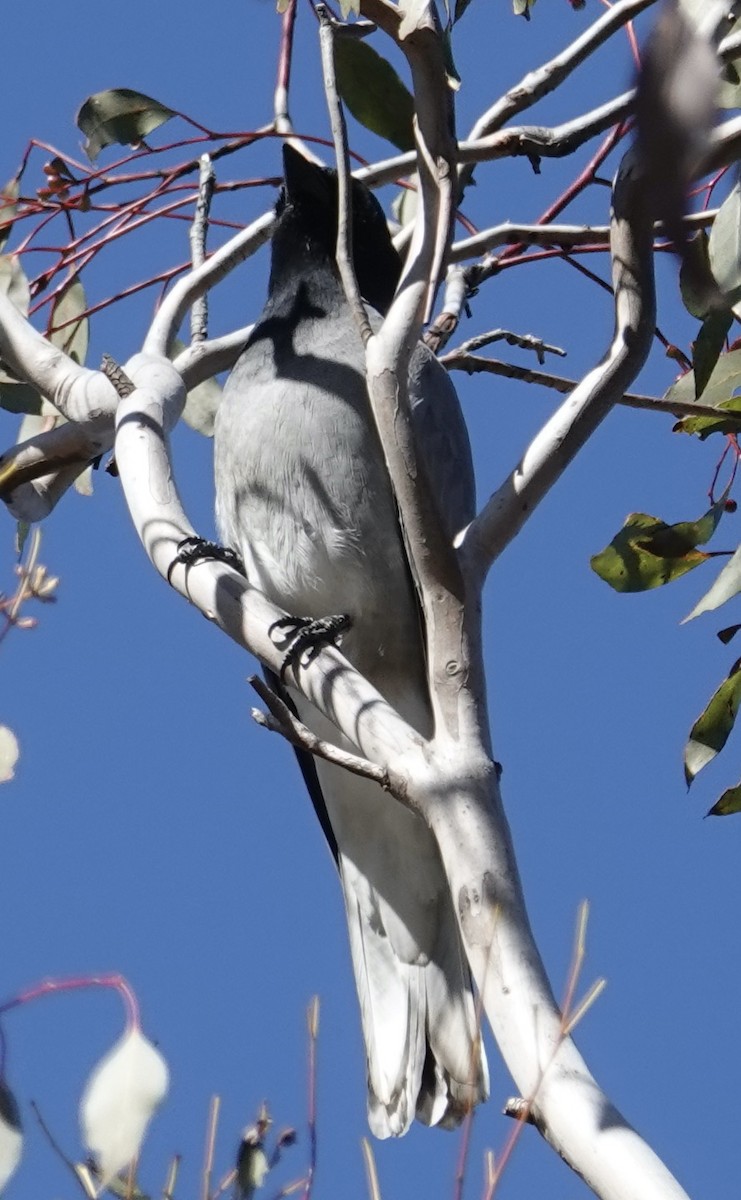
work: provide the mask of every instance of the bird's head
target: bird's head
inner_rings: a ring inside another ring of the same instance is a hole
[[[290,145],[283,147],[284,184],[276,209],[278,220],[273,239],[273,262],[280,268],[283,260],[294,262],[299,249],[310,260],[320,260],[330,263],[336,273],[336,250],[338,211],[338,188],[336,172],[310,161]],[[401,260],[393,245],[382,208],[370,190],[354,178],[352,182],[352,245],[354,266],[362,298],[384,315],[390,307],[401,273]]]

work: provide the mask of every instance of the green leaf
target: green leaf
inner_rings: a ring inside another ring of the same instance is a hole
[[[730,815],[741,811],[741,784],[726,790],[721,796],[714,806],[708,811],[707,816],[721,816]]]
[[[712,312],[705,318],[693,346],[693,367],[695,383],[695,398],[699,400],[711,377],[725,343],[726,337],[733,321],[733,313],[729,310],[719,309]]]
[[[207,437],[213,437],[215,417],[222,398],[222,388],[214,378],[204,381],[188,392],[182,416],[187,425],[191,428]]]
[[[451,32],[450,28],[447,28],[442,31],[442,40],[445,65],[446,79],[449,87],[454,91],[459,91],[461,84],[461,78],[455,63],[453,52]]]
[[[123,88],[103,91],[92,95],[83,103],[76,116],[76,124],[87,139],[84,148],[89,159],[94,162],[101,150],[110,144],[134,145],[175,115],[174,111],[150,97],[130,89]]]
[[[15,549],[18,556],[22,555],[27,540],[32,528],[31,524],[23,520],[19,520],[16,525]]]
[[[705,709],[693,726],[684,753],[684,770],[688,788],[697,775],[723,748],[734,725],[741,700],[741,659],[735,663],[728,676],[713,695]]]
[[[17,255],[0,255],[0,288],[10,299],[23,315],[27,315],[30,302],[30,287]]]
[[[5,185],[0,192],[0,252],[4,247],[11,233],[13,220],[17,211],[17,202],[19,194],[19,178],[15,177]]]
[[[733,350],[720,356],[702,393],[703,405],[718,407],[724,402],[729,400],[741,386],[741,350]],[[694,371],[689,371],[673,384],[665,394],[665,399],[690,404],[695,401],[695,382]],[[684,420],[676,428],[684,431]],[[684,418],[692,420],[696,418]]]
[[[20,753],[18,741],[11,729],[4,725],[0,725],[0,783],[9,781],[14,777],[15,769]]]
[[[186,424],[195,431],[207,437],[213,437],[216,412],[221,402],[223,390],[220,384],[214,378],[203,381],[188,392],[182,416]],[[172,360],[185,349],[185,344],[180,338],[173,338],[169,354]]]
[[[708,233],[704,230],[700,230],[690,239],[694,252],[693,260],[685,255],[680,266],[679,277],[680,294],[685,307],[692,316],[702,320],[708,315],[707,288],[697,291],[697,280],[703,278],[710,269],[708,250]],[[697,264],[703,269],[698,271]]]
[[[741,77],[740,73],[741,59],[737,59],[724,65],[721,72],[721,82],[718,90],[717,101],[718,106],[724,108],[736,108],[741,107]],[[741,20],[737,20],[732,27],[724,32],[729,38],[741,32]]]
[[[711,228],[708,244],[708,256],[713,275],[725,297],[737,316],[741,316],[741,234],[741,185],[737,182],[719,210]]]
[[[335,45],[335,54],[338,90],[344,103],[358,122],[381,137],[386,139],[403,152],[414,148],[413,124],[414,104],[412,97],[392,66],[364,41],[349,37],[337,38]]]
[[[78,494],[85,497],[89,497],[93,495],[93,469],[92,465],[87,465],[77,477],[74,482],[74,488]]]
[[[735,397],[716,406],[720,415],[716,418],[710,416],[684,417],[674,425],[673,431],[697,435],[702,441],[712,434],[720,433],[724,434],[737,433],[741,430],[741,397]],[[723,412],[736,415],[722,416]]]
[[[13,413],[38,414],[43,410],[44,401],[36,389],[21,381],[0,364],[0,408]],[[0,290],[6,294],[23,315],[27,315],[30,299],[30,286],[17,256],[11,255],[0,255]]]
[[[416,216],[418,208],[418,193],[416,189],[412,188],[402,188],[392,202],[391,207],[393,213],[399,225],[403,227],[414,220]]]
[[[627,519],[623,527],[604,550],[591,558],[591,566],[595,573],[618,592],[636,592],[653,589],[677,579],[707,560],[708,555],[696,549],[698,545],[706,543],[712,535],[724,510],[725,497],[697,521],[668,525],[658,518],[642,513],[633,513]]]
[[[17,414],[40,414],[44,406],[43,398],[31,385],[11,380],[5,372],[0,372],[0,407],[6,411]]]
[[[75,276],[66,282],[53,303],[50,320],[48,336],[52,344],[60,348],[79,365],[84,365],[87,352],[89,336],[89,326],[87,317],[83,315],[87,307],[85,292],[79,277]]]

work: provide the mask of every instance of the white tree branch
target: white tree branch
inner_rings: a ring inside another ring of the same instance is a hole
[[[177,560],[179,543],[196,533],[181,506],[170,457],[168,434],[181,413],[185,392],[178,373],[168,361],[141,354],[127,362],[124,369],[136,386],[132,393],[120,401],[116,421],[115,453],[120,477],[135,528],[154,567],[178,591],[233,640],[253,654],[276,674],[280,673],[284,655],[269,635],[270,626],[288,614],[271,603],[231,567],[210,560],[187,566]],[[420,756],[423,740],[333,646],[326,646],[298,672],[297,686],[371,761],[383,765]]]
[[[478,119],[470,131],[468,141],[476,141],[501,129],[505,123],[559,87],[570,75],[578,67],[619,29],[657,1],[655,0],[619,0],[588,29],[554,58],[526,75]]]
[[[462,536],[460,551],[469,572],[481,582],[496,557],[502,552],[616,402],[620,400],[642,366],[649,351],[655,328],[655,304],[652,255],[653,221],[646,200],[636,157],[631,149],[622,160],[614,188],[611,246],[615,300],[615,330],[610,349],[598,365],[588,373],[535,437],[519,463]]]
[[[224,278],[238,265],[253,254],[271,235],[275,218],[272,211],[261,216],[223,245],[201,266],[177,282],[166,296],[151,325],[143,347],[146,353],[167,356],[173,339],[191,305]]]

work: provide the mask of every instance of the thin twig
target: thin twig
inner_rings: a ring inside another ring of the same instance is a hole
[[[352,199],[346,125],[337,87],[334,54],[334,40],[341,30],[346,30],[333,18],[325,4],[317,4],[316,9],[320,30],[320,44],[323,73],[323,84],[329,113],[336,158],[338,190],[338,219],[336,256],[346,298],[362,341],[365,345],[372,334],[370,322],[360,294],[354,268],[352,252]]]
[[[613,35],[615,31],[656,2],[656,0],[619,0],[612,7],[582,34],[556,56],[535,70],[528,73],[488,110],[478,120],[472,128],[469,140],[478,139],[499,129],[508,121],[560,86],[569,76],[579,66]]]
[[[96,1200],[97,1192],[95,1188],[89,1188],[77,1165],[64,1152],[54,1137],[44,1119],[35,1100],[30,1100],[30,1106],[42,1131],[55,1154],[72,1174],[88,1200]]]
[[[164,1185],[162,1191],[162,1200],[175,1200],[175,1190],[181,1159],[180,1155],[175,1154],[172,1158]]]
[[[319,1025],[319,996],[314,996],[307,1010],[308,1044],[308,1110],[307,1119],[309,1138],[309,1159],[303,1195],[303,1200],[310,1200],[316,1171],[318,1149],[316,1119],[317,1044]]]
[[[201,1184],[201,1200],[209,1200],[215,1148],[215,1142],[221,1101],[220,1096],[214,1095],[211,1100],[209,1111]]]
[[[368,1188],[368,1192],[370,1200],[381,1200],[381,1195],[377,1169],[372,1146],[367,1136],[361,1139],[361,1146],[366,1172],[366,1177]]]
[[[547,387],[563,394],[573,391],[580,383],[576,379],[559,376],[498,360],[468,354],[460,347],[441,357],[440,361],[448,369],[461,370],[469,374],[486,373]],[[669,414],[677,417],[696,416],[717,417],[721,415],[731,421],[738,419],[741,424],[741,414],[697,402],[688,402],[626,392],[616,403],[626,407]]]
[[[274,125],[277,133],[287,135],[294,131],[289,112],[289,96],[293,49],[293,41],[297,8],[296,0],[289,0],[282,17],[280,49],[273,105]]]
[[[388,770],[319,738],[293,714],[285,702],[270,689],[259,676],[252,675],[248,681],[271,711],[270,717],[255,708],[250,711],[255,722],[268,730],[278,733],[296,747],[313,755],[340,766],[353,773],[377,782],[387,791],[391,790],[391,777]]]

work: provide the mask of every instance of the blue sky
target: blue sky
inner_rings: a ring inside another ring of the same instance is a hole
[[[366,1130],[364,1066],[339,887],[289,749],[251,723],[250,662],[157,578],[136,541],[117,482],[100,473],[92,499],[70,495],[45,525],[42,560],[61,579],[56,606],[42,609],[36,631],[12,633],[3,645],[0,719],[16,728],[23,748],[17,779],[0,791],[0,992],[9,996],[41,977],[123,971],[140,996],[146,1029],[170,1062],[173,1086],[145,1146],[140,1181],[147,1191],[160,1190],[171,1153],[184,1154],[179,1199],[197,1194],[209,1099],[223,1097],[216,1164],[229,1167],[241,1131],[265,1097],[278,1125],[296,1125],[300,1137],[275,1182],[300,1174],[307,1157],[305,1007],[316,992],[322,1003],[318,1079],[319,1161],[316,1196],[365,1195],[360,1140]],[[617,597],[590,571],[589,562],[633,509],[680,521],[701,515],[719,447],[670,435],[671,419],[621,408],[609,419],[493,570],[487,593],[487,652],[494,741],[534,929],[558,992],[566,976],[577,905],[587,897],[592,907],[584,985],[604,974],[609,986],[576,1034],[598,1080],[694,1195],[735,1196],[741,1153],[729,1131],[741,1064],[733,1000],[741,982],[737,929],[739,823],[700,819],[722,788],[737,781],[734,746],[685,795],[680,756],[689,726],[732,662],[713,634],[736,615],[678,625],[712,578],[696,574],[651,595]],[[279,26],[271,3],[127,5],[80,0],[73,6],[14,6],[5,18],[3,178],[11,177],[31,135],[79,155],[73,113],[88,94],[113,85],[140,89],[216,128],[243,130],[269,121]],[[75,1111],[85,1076],[120,1032],[120,1006],[105,992],[46,999],[8,1016],[9,1078],[26,1115],[24,1164],[6,1190],[9,1200],[73,1194],[74,1184],[47,1146],[27,1105],[32,1098],[70,1157],[80,1154]],[[611,335],[610,299],[561,263],[507,271],[484,288],[461,337],[502,325],[568,348],[563,370],[575,376],[597,362]],[[540,0],[530,25],[513,17],[507,0],[474,0],[457,35],[460,132],[507,86],[569,41],[602,11],[593,0],[578,14],[563,0]],[[500,482],[556,401],[505,380],[456,379],[470,424],[481,499]],[[534,220],[574,174],[577,163],[545,163],[539,177],[523,161],[481,168],[465,209],[480,228],[507,218]],[[459,1137],[416,1128],[401,1142],[374,1144],[383,1197],[451,1197]],[[87,290],[94,301],[187,254],[187,227],[178,225],[127,242],[97,263]],[[616,95],[631,81],[624,38],[591,60],[562,93],[534,109],[533,120],[549,125]],[[531,1129],[526,1131],[498,1194],[578,1197],[588,1193]],[[185,429],[174,438],[177,478],[196,528],[212,533],[211,446]],[[313,22],[301,13],[292,116],[301,131],[326,133]],[[106,351],[122,361],[137,349],[151,309],[151,293],[93,319],[90,366]],[[267,258],[265,253],[241,269],[212,303],[213,333],[247,323],[262,308]],[[480,1195],[483,1148],[500,1149],[511,1128],[498,1112],[513,1088],[492,1046],[492,1100],[476,1117],[467,1196]],[[672,264],[663,261],[660,321],[671,340],[686,345],[693,328],[678,304]],[[218,168],[222,180],[278,174],[279,145],[274,142]],[[271,205],[275,192],[260,187],[228,196],[224,211],[245,222]],[[677,370],[657,349],[638,386],[660,395]],[[12,583],[14,522],[0,513],[0,571],[7,591]],[[594,188],[573,219],[606,220],[608,190]],[[370,158],[386,156],[384,144],[352,128],[353,143]],[[734,549],[738,518],[727,517],[717,544]],[[15,419],[1,413],[4,444],[15,438]]]

